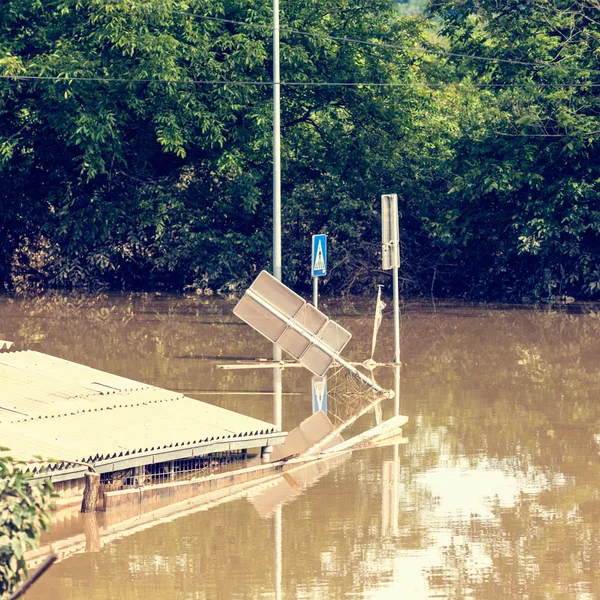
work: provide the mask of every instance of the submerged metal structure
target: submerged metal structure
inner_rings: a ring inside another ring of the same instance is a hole
[[[351,338],[351,333],[310,304],[267,272],[263,270],[257,277],[233,310],[234,314],[275,344],[279,348],[289,353],[301,364],[316,375],[323,376],[335,361],[357,378],[383,397],[394,397],[394,390],[385,390],[372,379],[361,372],[349,362],[342,358],[340,354]]]

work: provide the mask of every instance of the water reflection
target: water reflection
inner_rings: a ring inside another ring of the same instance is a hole
[[[403,306],[401,412],[412,417],[404,430],[411,443],[358,452],[280,508],[280,526],[272,516],[265,520],[250,501],[243,498],[146,529],[55,565],[27,597],[61,599],[106,598],[276,598],[322,598],[554,598],[600,598],[600,404],[600,311],[578,306],[576,311],[522,310],[450,303],[436,306],[413,304]],[[265,370],[217,372],[217,360],[180,357],[269,357],[270,345],[229,316],[230,305],[205,298],[138,297],[19,302],[0,299],[0,338],[164,387],[194,389],[197,397],[266,420],[273,419],[273,374]],[[355,335],[348,348],[351,360],[362,360],[371,353],[372,305],[323,304],[323,309]],[[301,369],[282,372],[282,426],[289,430],[312,413],[309,378]],[[343,421],[351,404],[344,396],[345,380],[329,380],[328,412]],[[375,359],[387,363],[393,358],[392,319],[385,316]],[[346,432],[349,436],[376,425],[373,412],[365,414]],[[375,372],[381,386],[393,387],[394,370],[381,368]],[[381,404],[384,420],[398,412],[392,400]],[[397,500],[390,494],[397,477]]]

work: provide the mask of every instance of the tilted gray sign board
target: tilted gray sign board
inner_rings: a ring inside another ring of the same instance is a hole
[[[312,372],[320,376],[324,374],[335,359],[318,346],[324,346],[334,355],[339,354],[351,338],[350,333],[300,297],[267,272],[262,271],[233,310],[234,314],[291,355]]]

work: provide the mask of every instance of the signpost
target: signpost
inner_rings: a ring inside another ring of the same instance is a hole
[[[312,251],[311,268],[313,280],[313,306],[318,309],[318,278],[326,275],[327,267],[327,235],[322,234],[312,236]]]
[[[381,208],[382,230],[382,270],[393,270],[393,291],[394,313],[394,364],[400,364],[400,336],[399,331],[400,327],[399,308],[398,271],[400,262],[398,199],[396,194],[388,194],[381,197],[382,203]]]

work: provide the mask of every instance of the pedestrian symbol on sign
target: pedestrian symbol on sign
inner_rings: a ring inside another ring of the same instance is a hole
[[[319,240],[317,251],[317,255],[315,261],[315,270],[324,270],[325,268],[325,264],[323,254],[322,244]]]

